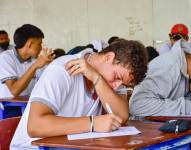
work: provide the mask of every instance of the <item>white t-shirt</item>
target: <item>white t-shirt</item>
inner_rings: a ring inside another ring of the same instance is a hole
[[[109,46],[109,44],[102,40],[92,40],[94,41],[90,42],[94,47],[94,49],[98,50],[99,53],[100,51],[108,46]]]
[[[35,61],[34,59],[30,59],[26,61],[23,61],[15,49],[11,49],[13,50],[8,50],[1,53],[0,56],[0,98],[7,97],[13,97],[13,96],[9,90],[5,83],[6,80],[13,79],[17,79],[21,77],[29,68],[34,62]],[[33,78],[26,89],[20,94],[21,96],[24,95],[30,95],[31,92],[34,86],[36,81],[35,76]]]
[[[39,80],[32,91],[30,99],[16,131],[11,143],[11,150],[21,150],[33,148],[36,149],[39,147],[31,146],[31,141],[35,140],[35,138],[30,138],[27,132],[27,124],[29,111],[31,102],[36,101],[40,102],[48,106],[57,116],[70,117],[79,117],[84,116],[97,115],[101,114],[102,109],[101,104],[98,97],[97,100],[93,100],[90,94],[86,90],[86,86],[84,83],[84,79],[82,75],[78,75],[73,77],[71,77],[65,69],[65,63],[72,59],[79,58],[79,53],[75,55],[69,55],[63,56],[53,61],[45,70],[41,76]]]

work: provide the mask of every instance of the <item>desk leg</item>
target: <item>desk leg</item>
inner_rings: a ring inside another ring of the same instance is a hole
[[[2,102],[0,102],[0,119],[4,119],[4,106]]]
[[[3,119],[4,117],[4,110],[0,109],[0,119]]]
[[[24,113],[26,106],[21,106],[21,110],[22,114]]]
[[[49,150],[49,148],[48,147],[44,147],[40,146],[39,149],[40,150]]]

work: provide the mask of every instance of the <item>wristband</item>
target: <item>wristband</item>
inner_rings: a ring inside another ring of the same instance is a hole
[[[89,115],[90,121],[90,131],[93,132],[94,130],[94,125],[93,127],[94,123],[94,119],[92,114],[90,117]]]

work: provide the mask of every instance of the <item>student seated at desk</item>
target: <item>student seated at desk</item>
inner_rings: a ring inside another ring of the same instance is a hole
[[[129,103],[130,105],[129,107],[131,115],[135,118],[135,116],[178,116],[191,115],[191,95],[189,94],[190,88],[189,88],[191,76],[191,43],[189,43],[184,40],[177,41],[169,52],[159,56],[149,63],[148,71],[146,77],[139,85],[135,87]]]
[[[14,136],[10,147],[14,150],[30,149],[31,148],[38,149],[38,147],[32,146],[30,142],[38,138],[63,135],[95,131],[98,132],[107,132],[118,129],[120,126],[128,120],[128,101],[114,92],[114,89],[117,89],[122,84],[126,86],[138,84],[145,76],[147,68],[147,60],[145,47],[140,43],[136,41],[119,40],[119,41],[107,47],[102,51],[98,53],[86,53],[79,58],[79,54],[71,55],[67,55],[59,58],[52,62],[45,70],[32,91],[29,102],[20,122]],[[113,114],[101,115],[103,105],[104,109],[107,102],[112,107]]]
[[[189,40],[189,31],[187,26],[183,24],[175,24],[171,29],[170,34],[169,32],[169,37],[170,41],[165,43],[161,46],[159,50],[158,50],[160,55],[170,51],[172,47],[178,40],[183,39],[187,41]]]
[[[42,40],[44,37],[44,35],[41,30],[37,27],[33,25],[29,24],[26,24],[15,30],[14,37],[15,46],[12,50],[8,50],[1,53],[0,58],[0,98],[8,97],[12,97],[26,95],[30,95],[32,88],[33,88],[36,81],[35,78],[35,74],[37,70],[37,69],[41,68],[52,61],[53,57],[51,53],[47,55],[42,55],[38,56],[42,48],[41,43],[42,45]]]
[[[8,33],[4,30],[0,30],[0,53],[7,50],[13,49],[13,45],[10,45],[10,41]]]

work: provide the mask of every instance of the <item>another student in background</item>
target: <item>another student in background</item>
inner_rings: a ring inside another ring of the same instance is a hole
[[[113,43],[115,41],[119,39],[119,37],[117,36],[113,36],[108,39],[108,43],[109,45]]]
[[[169,34],[170,42],[164,44],[160,47],[159,52],[160,55],[167,52],[171,50],[172,47],[175,42],[181,39],[183,39],[187,41],[188,41],[189,37],[188,35],[189,33],[187,26],[183,24],[175,24],[171,29],[171,30]]]
[[[129,107],[131,115],[136,118],[136,116],[180,116],[191,115],[191,98],[189,86],[191,77],[191,44],[181,39],[174,44],[171,50],[167,53],[159,56],[149,63],[149,66],[146,78],[138,85],[134,89],[133,93],[130,99],[130,105]]]
[[[52,55],[54,55],[54,59],[56,59],[62,56],[66,55],[64,49],[58,48],[56,49],[55,49],[51,52],[53,52]],[[38,81],[43,72],[47,66],[46,64],[45,66],[41,68],[36,71],[36,81]],[[45,55],[47,55],[46,52],[45,50]]]
[[[93,48],[95,47],[91,44],[89,44],[85,46],[77,46],[73,48],[66,53],[66,55],[71,55],[76,54],[88,48],[90,48],[95,52],[97,52],[97,50]]]
[[[135,85],[142,81],[145,75],[147,68],[146,50],[142,44],[136,41],[121,40],[114,43],[97,53],[86,53],[79,58],[79,54],[73,55],[67,55],[59,58],[52,62],[45,70],[32,92],[29,102],[15,133],[15,134],[11,143],[11,148],[15,150],[30,149],[30,148],[37,149],[39,148],[30,144],[37,137],[46,137],[64,135],[76,133],[90,132],[94,131],[99,132],[107,132],[118,129],[120,126],[128,120],[128,101],[119,96],[114,90],[118,88],[122,84],[126,86]],[[104,109],[107,102],[112,108],[113,114],[109,114],[101,115],[103,105]]]
[[[102,40],[94,40],[89,44],[85,46],[77,46],[73,48],[66,53],[67,55],[71,55],[79,53],[84,50],[90,48],[95,52],[99,52],[104,48],[106,47],[113,42],[118,39],[120,39],[116,36],[111,37],[108,41],[108,43],[107,43]]]
[[[46,55],[42,55],[38,56],[42,48],[41,46],[44,35],[41,30],[37,27],[33,25],[29,24],[26,24],[15,30],[14,37],[15,46],[16,47],[11,50],[4,51],[0,56],[0,82],[1,80],[0,87],[0,96],[1,98],[6,97],[13,97],[21,95],[30,95],[31,91],[33,88],[36,80],[35,79],[35,74],[37,69],[41,68],[52,61],[54,56],[50,55],[52,54],[50,51],[50,53]]]
[[[4,51],[9,49],[13,49],[15,47],[12,45],[10,45],[10,40],[8,34],[5,30],[0,30],[0,53]]]
[[[159,54],[154,47],[150,46],[148,46],[146,47],[148,54],[148,60],[149,62],[158,56],[159,56]]]
[[[53,54],[55,55],[54,59],[58,58],[59,57],[64,56],[66,54],[64,49],[58,48],[53,50]]]
[[[102,40],[94,40],[90,42],[93,46],[94,48],[95,49],[99,52],[103,49],[111,44],[117,40],[120,39],[120,38],[116,36],[113,36],[109,38],[108,41],[109,42],[106,42]]]

